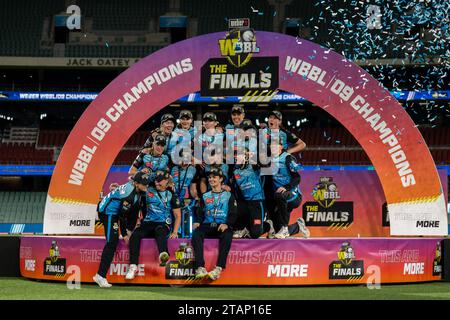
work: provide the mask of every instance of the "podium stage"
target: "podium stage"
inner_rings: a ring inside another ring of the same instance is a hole
[[[216,281],[194,279],[193,253],[189,239],[169,240],[170,259],[166,267],[159,267],[156,243],[153,239],[146,239],[142,241],[139,271],[135,279],[130,281],[124,279],[128,266],[129,253],[126,244],[121,240],[107,277],[111,283],[186,285],[192,284],[199,285],[297,285],[364,284],[368,282],[395,283],[405,283],[441,280],[442,269],[441,258],[441,242],[443,238],[319,238],[305,239],[295,238],[282,240],[270,239],[242,239],[234,240],[229,255],[226,269],[222,273],[221,278]],[[105,239],[100,237],[62,236],[27,236],[21,238],[20,251],[20,268],[22,276],[28,278],[61,281],[75,278],[75,273],[79,272],[81,282],[93,282],[92,278],[98,268]],[[205,255],[206,267],[209,272],[216,264],[218,240],[205,240]]]

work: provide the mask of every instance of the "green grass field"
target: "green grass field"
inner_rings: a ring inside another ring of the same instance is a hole
[[[102,289],[93,284],[82,284],[80,289],[69,290],[65,283],[36,281],[23,278],[0,278],[0,299],[29,300],[40,299],[59,300],[91,300],[104,299],[108,300],[121,299],[136,300],[134,299],[163,300],[196,299],[228,299],[237,300],[252,299],[256,300],[263,299],[267,300],[284,299],[318,300],[337,299],[349,300],[356,299],[382,300],[400,299],[404,300],[417,299],[450,299],[450,283],[438,282],[403,285],[381,285],[380,289],[369,289],[365,286],[339,286],[267,287],[181,287],[159,286],[130,286],[116,285],[108,289]]]

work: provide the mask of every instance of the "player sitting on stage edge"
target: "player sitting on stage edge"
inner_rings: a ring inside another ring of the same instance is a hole
[[[129,246],[130,250],[130,267],[125,278],[128,280],[134,279],[137,270],[137,266],[139,258],[141,239],[150,237],[155,238],[159,252],[160,266],[165,266],[169,258],[167,238],[173,239],[178,237],[178,230],[180,226],[181,219],[180,200],[174,193],[168,190],[170,177],[168,171],[157,171],[155,175],[154,185],[149,186],[146,195],[146,214],[140,226],[136,228],[131,237]],[[172,222],[172,213],[175,218],[175,220],[172,232],[170,233]]]
[[[235,198],[230,192],[223,190],[222,183],[224,176],[222,170],[218,168],[212,168],[208,175],[208,180],[212,190],[205,193],[202,196],[194,218],[192,244],[195,256],[196,278],[202,278],[206,276],[213,280],[219,279],[222,269],[225,269],[227,257],[230,249],[233,235],[232,227],[236,221],[237,213],[237,204]],[[219,251],[218,260],[216,266],[209,274],[205,268],[203,244],[205,238],[219,238]]]

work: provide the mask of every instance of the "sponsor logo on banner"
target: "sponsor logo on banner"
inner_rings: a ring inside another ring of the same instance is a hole
[[[175,256],[176,260],[174,261],[169,261],[166,266],[166,270],[165,275],[166,279],[187,279],[191,278],[195,276],[194,259],[194,254],[192,246],[191,246],[186,243],[181,243],[179,247],[175,252]]]
[[[24,266],[26,271],[30,271],[34,272],[35,270],[36,261],[34,260],[29,259],[25,259],[24,262]]]
[[[110,275],[114,275],[125,276],[127,273],[129,269],[129,264],[127,263],[112,263],[110,266],[109,273]],[[139,264],[138,263],[137,268],[136,276],[145,276],[145,264]]]
[[[417,221],[416,222],[416,227],[419,228],[439,228],[440,221],[438,220],[419,220]]]
[[[404,263],[404,267],[403,274],[406,275],[411,275],[424,274],[425,272],[425,263],[423,262],[419,262],[415,263]]]
[[[304,203],[302,209],[303,217],[307,226],[326,226],[331,227],[336,230],[348,228],[353,222],[354,217],[353,208],[353,202],[347,201],[338,201],[341,197],[336,183],[334,182],[332,177],[321,177],[319,183],[316,184],[312,192],[312,195],[315,201],[309,201]]]
[[[60,256],[60,252],[59,247],[56,240],[54,240],[49,250],[49,256],[44,261],[43,275],[50,275],[58,277],[63,277],[66,273],[66,259],[61,257]]]
[[[69,226],[90,226],[91,220],[78,220],[72,219],[74,220],[70,220]]]
[[[273,277],[307,277],[308,275],[308,265],[306,264],[298,265],[300,264],[287,264],[279,265],[281,264],[276,265],[270,264],[268,266],[267,272],[267,276],[268,278]]]
[[[442,272],[441,254],[442,252],[441,247],[441,243],[440,241],[436,243],[435,257],[433,261],[433,276],[440,276]]]
[[[332,261],[329,267],[329,279],[332,280],[339,279],[356,280],[361,279],[364,275],[364,260],[356,260],[356,255],[350,243],[351,242],[344,242],[341,247],[337,254],[339,260]]]
[[[242,101],[269,101],[277,92],[279,81],[278,75],[279,57],[253,57],[253,53],[261,53],[257,43],[255,30],[250,28],[250,20],[246,18],[244,19],[230,19],[229,24],[229,30],[224,39],[220,39],[218,43],[219,48],[222,58],[213,58],[208,60],[201,68],[201,96],[243,96]]]

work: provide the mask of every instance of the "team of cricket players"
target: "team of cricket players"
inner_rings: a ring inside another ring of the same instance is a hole
[[[296,234],[308,238],[310,233],[302,218],[289,225],[291,211],[301,205],[302,197],[299,185],[301,168],[294,156],[307,146],[299,137],[283,128],[281,112],[274,110],[269,112],[267,122],[256,127],[251,121],[245,118],[245,111],[242,106],[236,105],[231,109],[231,123],[224,127],[220,125],[215,114],[211,112],[204,113],[201,121],[194,126],[194,115],[188,110],[181,111],[177,120],[172,114],[163,114],[159,128],[153,130],[129,170],[129,181],[123,185],[111,184],[110,193],[99,202],[97,209],[99,218],[104,226],[106,241],[98,271],[93,280],[101,287],[111,287],[106,278],[121,235],[130,250],[130,265],[125,278],[132,281],[138,271],[141,239],[155,238],[159,254],[159,264],[163,268],[169,259],[168,240],[180,237],[190,237],[195,259],[195,278],[199,279],[207,277],[213,281],[219,278],[222,271],[226,266],[227,258],[233,238],[247,238],[256,239],[261,237],[284,239]],[[219,253],[215,268],[209,271],[205,268],[203,246],[205,237],[219,239]]]

